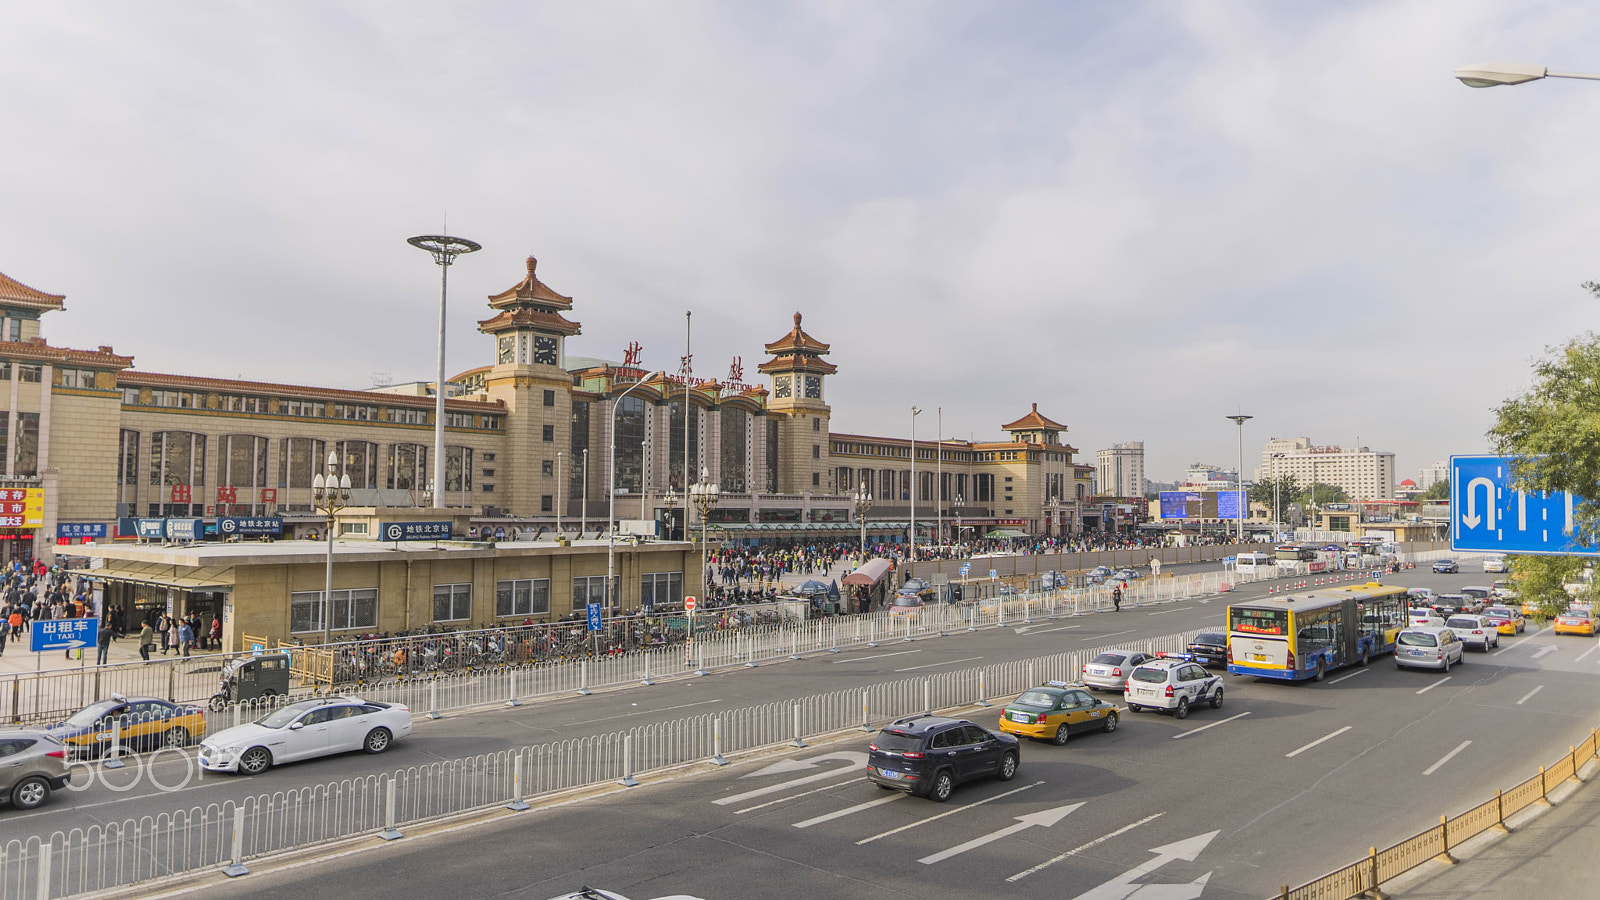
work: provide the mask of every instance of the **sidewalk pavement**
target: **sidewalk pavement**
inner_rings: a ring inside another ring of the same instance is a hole
[[[43,652],[37,655],[29,650],[29,640],[26,632],[20,640],[8,640],[0,660],[0,676],[21,673],[31,673],[38,669],[45,671],[66,671],[95,665],[97,647],[83,648],[81,662],[75,650],[69,660],[61,650]],[[140,662],[136,633],[113,641],[109,649],[108,660],[110,664]],[[157,649],[151,652],[151,660],[173,659],[181,655],[181,651],[170,651],[164,658]],[[208,651],[195,650],[191,655],[196,657],[211,655]]]
[[[1510,819],[1511,834],[1490,831],[1460,847],[1458,864],[1431,862],[1383,887],[1394,900],[1529,900],[1533,898],[1586,898],[1600,895],[1595,878],[1595,849],[1600,840],[1600,791],[1586,784],[1576,785],[1569,781],[1551,795],[1559,799],[1554,808],[1535,807]],[[1600,766],[1591,763],[1582,770],[1585,781],[1600,777]]]

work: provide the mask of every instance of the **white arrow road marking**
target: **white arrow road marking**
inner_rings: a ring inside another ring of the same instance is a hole
[[[1546,645],[1533,653],[1532,658],[1536,660],[1551,653],[1557,652],[1560,646],[1554,645]]]
[[[1425,776],[1431,775],[1472,743],[1472,740],[1466,740],[1459,745],[1423,772]]]
[[[1201,897],[1212,873],[1207,872],[1188,884],[1150,884],[1139,887],[1133,894],[1129,895],[1128,900],[1196,900]]]
[[[1181,841],[1151,849],[1157,856],[1078,896],[1072,900],[1129,900],[1136,896],[1150,900],[1171,900],[1200,897],[1199,893],[1167,893],[1163,891],[1146,891],[1151,888],[1189,888],[1197,886],[1203,889],[1210,872],[1188,885],[1133,885],[1133,881],[1176,859],[1193,861],[1220,831],[1213,831]]]
[[[1517,705],[1521,705],[1531,698],[1541,690],[1543,689],[1544,685],[1538,685],[1517,701]]]
[[[842,751],[814,757],[813,760],[844,760],[848,762],[847,766],[831,768],[823,772],[779,783],[728,797],[719,798],[713,801],[716,805],[727,805],[784,790],[791,787],[836,777],[858,766],[865,766],[868,754],[860,752]],[[784,761],[743,777],[793,771],[817,766],[812,761]]]
[[[1518,647],[1547,630],[1552,626],[1546,626],[1504,647],[1493,652],[1491,655],[1498,655]]]
[[[1046,782],[1038,781],[958,808],[919,820],[903,826],[856,841],[856,845],[862,845],[959,813],[1041,785]]]
[[[1351,730],[1352,726],[1345,726],[1323,737],[1313,741],[1293,751],[1286,754],[1286,758],[1292,758],[1329,740]]]
[[[1032,814],[1016,817],[1017,824],[1009,826],[940,852],[921,858],[919,862],[930,865],[1036,826],[1049,828],[1083,805],[1081,802]]]
[[[908,794],[898,791],[894,795],[862,803],[857,805],[792,824],[794,828],[804,829],[814,825],[823,823],[905,798]]]
[[[866,777],[860,777],[829,785],[780,798],[734,811],[736,815],[740,815],[795,800],[818,793],[834,790],[854,783],[867,781]]]
[[[1418,695],[1424,694],[1452,679],[1454,676],[1445,676],[1426,687],[1415,692]]]
[[[1491,531],[1495,529],[1495,511],[1494,507],[1495,487],[1490,479],[1481,476],[1471,480],[1466,487],[1466,502],[1467,512],[1462,517],[1462,522],[1470,529],[1476,529],[1480,522],[1486,520],[1486,528]],[[1485,515],[1482,519],[1477,515],[1476,504],[1476,488],[1481,485],[1485,490]]]
[[[1165,813],[1156,813],[1067,851],[1028,869],[1007,878],[1007,882],[1015,882],[1088,849],[1160,817]]]

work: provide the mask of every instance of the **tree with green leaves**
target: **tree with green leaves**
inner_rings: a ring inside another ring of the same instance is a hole
[[[1296,501],[1302,490],[1295,476],[1291,475],[1283,475],[1275,478],[1264,478],[1251,485],[1248,491],[1248,498],[1251,502],[1260,504],[1273,511],[1273,522],[1285,522],[1287,508]]]
[[[1513,581],[1522,602],[1533,602],[1537,604],[1536,616],[1548,620],[1566,609],[1573,598],[1566,588],[1566,584],[1579,582],[1587,561],[1583,558],[1574,556],[1515,555],[1510,557]],[[1593,592],[1592,585],[1585,588],[1579,596],[1587,600]]]
[[[1324,505],[1328,503],[1343,503],[1349,500],[1347,492],[1340,486],[1315,482],[1306,488],[1298,499],[1302,502],[1317,506]]]
[[[1421,501],[1432,501],[1445,500],[1450,497],[1450,483],[1448,477],[1429,486],[1417,499]]]

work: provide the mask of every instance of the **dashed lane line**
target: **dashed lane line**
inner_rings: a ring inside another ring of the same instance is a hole
[[[1422,773],[1425,776],[1429,776],[1448,762],[1454,757],[1469,746],[1473,742],[1470,740],[1466,740],[1444,756]]]
[[[1247,711],[1231,717],[1196,728],[1173,735],[1173,739],[1181,739],[1207,730],[1214,727],[1251,715],[1251,712]]]
[[[1323,737],[1313,741],[1289,753],[1285,754],[1285,758],[1293,758],[1304,752],[1317,746],[1350,730],[1353,726],[1345,726]]]

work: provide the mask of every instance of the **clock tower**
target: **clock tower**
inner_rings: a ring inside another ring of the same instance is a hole
[[[829,428],[830,406],[825,402],[824,379],[838,370],[822,358],[831,347],[810,337],[801,327],[802,315],[796,312],[792,330],[777,341],[765,345],[765,350],[773,357],[758,366],[758,370],[771,378],[771,391],[767,404],[769,414],[777,418],[779,472],[778,493],[840,493],[840,488],[832,483],[832,470],[829,463]]]
[[[580,325],[562,316],[572,308],[572,299],[554,291],[536,277],[536,258],[527,257],[525,278],[506,291],[489,297],[489,305],[498,312],[492,318],[478,322],[479,330],[494,339],[494,363],[486,377],[488,399],[504,402],[511,414],[505,417],[509,431],[504,460],[495,461],[497,491],[506,510],[521,515],[551,515],[557,491],[557,452],[570,448],[571,396],[572,380],[565,367],[565,338],[580,334]],[[548,509],[544,498],[552,498]]]

